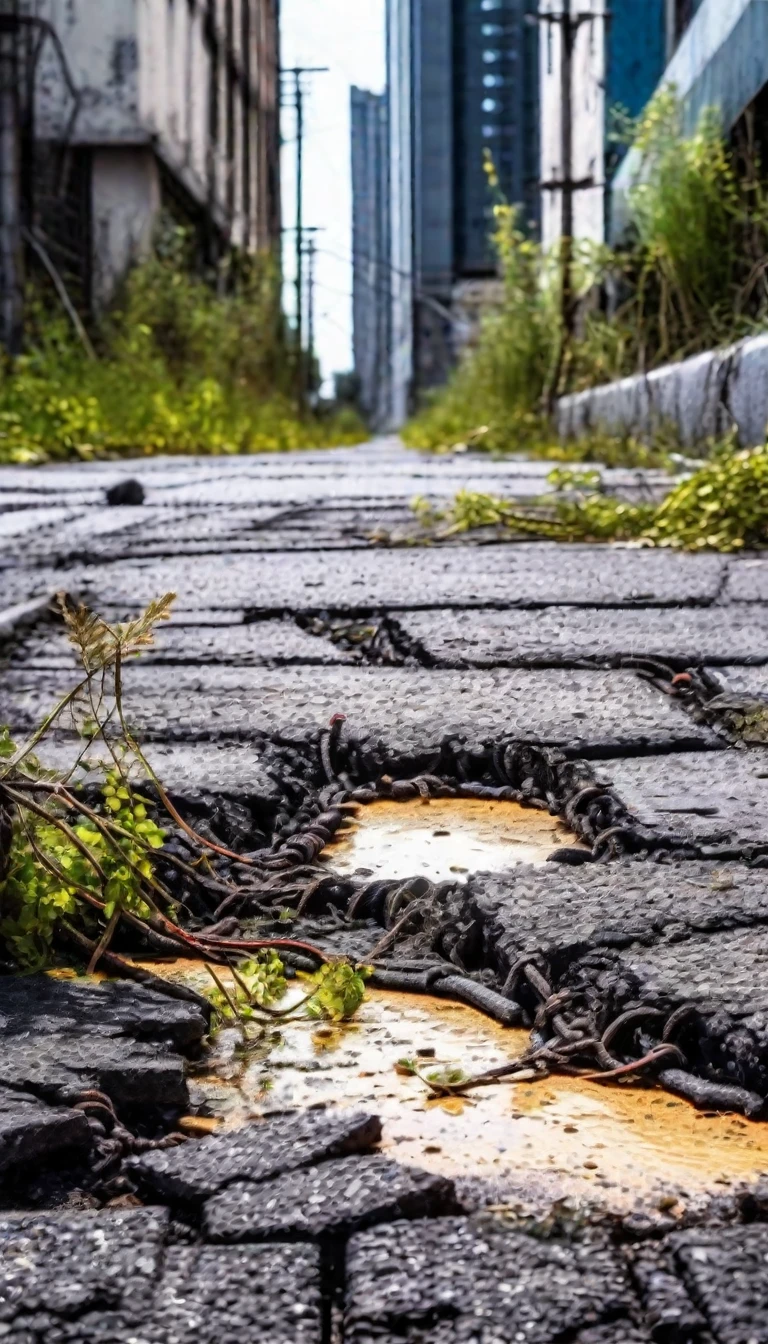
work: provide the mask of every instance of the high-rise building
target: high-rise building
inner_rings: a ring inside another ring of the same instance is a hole
[[[389,167],[387,100],[385,95],[378,95],[353,87],[351,93],[351,113],[353,222],[352,235],[353,271],[353,354],[360,408],[373,429],[384,429],[390,422],[390,372],[391,328]]]
[[[535,18],[536,0],[387,0],[389,148],[391,338],[391,421],[398,425],[425,391],[444,382],[468,338],[481,301],[496,284],[496,260],[491,240],[494,201],[484,164],[490,154],[505,198],[520,207],[522,220],[531,231],[538,229],[538,28]]]

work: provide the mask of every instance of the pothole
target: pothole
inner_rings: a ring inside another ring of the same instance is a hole
[[[224,1131],[274,1113],[322,1106],[371,1110],[384,1121],[383,1149],[400,1162],[483,1183],[490,1199],[569,1199],[619,1213],[648,1203],[680,1212],[701,1198],[768,1174],[768,1126],[730,1114],[704,1113],[652,1085],[603,1085],[580,1078],[554,1075],[542,1081],[494,1086],[463,1097],[433,1098],[421,1080],[398,1070],[398,1060],[414,1060],[421,1073],[456,1065],[471,1073],[501,1064],[523,1051],[529,1042],[527,1031],[503,1029],[472,1008],[436,998],[371,990],[353,1022],[335,1025],[299,1018],[272,1034],[264,1049],[245,1058],[239,1050],[239,1033],[229,1027],[220,1032],[190,1085],[195,1108]],[[203,988],[207,974],[195,962],[166,966],[163,973]],[[200,1130],[215,1127],[202,1118]]]
[[[558,818],[540,810],[505,801],[460,798],[424,799],[409,801],[378,800],[362,807],[352,826],[342,832],[326,847],[321,860],[339,874],[348,875],[364,870],[375,876],[398,878],[425,875],[435,881],[450,880],[477,871],[503,871],[517,864],[544,864],[557,847],[578,845],[578,839]]]

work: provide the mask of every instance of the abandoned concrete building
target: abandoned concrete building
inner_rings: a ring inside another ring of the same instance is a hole
[[[41,246],[83,309],[98,309],[108,302],[130,264],[147,251],[162,210],[195,229],[206,257],[212,260],[233,246],[252,250],[278,244],[280,229],[278,0],[14,0],[3,0],[2,9],[15,9],[18,37],[19,131],[21,154],[21,208],[27,245],[40,254]]]

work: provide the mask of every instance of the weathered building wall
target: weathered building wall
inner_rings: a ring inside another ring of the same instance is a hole
[[[610,6],[602,0],[570,0],[570,10],[574,25],[570,108],[572,128],[572,160],[570,177],[577,185],[573,195],[573,237],[602,244],[606,238],[610,179],[620,155],[611,138],[612,112],[619,107],[634,116],[642,110],[652,93],[664,68],[666,49],[666,0],[612,0]],[[562,91],[563,24],[558,21],[569,0],[542,0],[541,13],[554,16],[551,22],[543,21],[540,63],[541,80],[542,210],[542,241],[550,248],[562,234],[562,190],[558,185],[565,177],[563,158],[563,116],[568,107]]]
[[[146,252],[163,204],[201,230],[213,254],[234,245],[251,249],[277,244],[279,237],[279,115],[278,0],[97,0],[36,0],[35,13],[50,24],[60,42],[63,62],[54,42],[46,41],[36,83],[35,136],[39,143],[66,140],[88,156],[92,213],[86,232],[92,243],[92,298],[97,306],[107,301],[130,262]],[[75,117],[63,66],[76,91]]]

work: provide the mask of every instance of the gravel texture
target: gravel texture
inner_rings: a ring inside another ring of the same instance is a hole
[[[208,1239],[228,1243],[285,1237],[289,1239],[347,1235],[375,1224],[406,1218],[433,1217],[457,1211],[453,1182],[442,1176],[401,1165],[379,1156],[352,1156],[288,1173],[259,1185],[248,1181],[234,1183],[205,1203],[202,1222]]]

